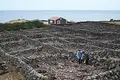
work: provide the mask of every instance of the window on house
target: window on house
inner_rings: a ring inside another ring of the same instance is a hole
[[[60,24],[60,20],[59,21],[58,19],[57,24]]]
[[[53,22],[51,19],[50,23],[52,24]]]

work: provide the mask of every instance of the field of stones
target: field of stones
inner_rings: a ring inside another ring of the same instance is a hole
[[[120,25],[115,25],[102,23],[94,22],[81,22],[81,23],[70,25],[53,25],[45,27],[30,29],[24,30],[8,31],[0,32],[0,46],[1,50],[10,55],[12,55],[18,58],[24,62],[25,64],[29,66],[38,73],[48,77],[49,79],[47,80],[91,80],[95,79],[100,80],[120,80]],[[76,51],[83,48],[84,46],[86,50],[89,53],[90,57],[89,65],[82,64],[78,64],[76,60],[75,55]],[[32,80],[36,80],[38,79],[34,79]]]

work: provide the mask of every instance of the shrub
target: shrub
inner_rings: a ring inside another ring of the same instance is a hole
[[[115,21],[112,19],[110,19],[110,22]]]
[[[38,28],[46,26],[41,22],[38,20],[32,20],[34,21],[29,21],[18,23],[0,23],[0,31],[5,31],[6,30],[7,31],[14,30],[27,29]]]

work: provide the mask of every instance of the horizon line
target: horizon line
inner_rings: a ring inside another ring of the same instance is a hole
[[[89,10],[71,10],[67,9],[69,10],[65,9],[67,10],[0,10],[1,11],[120,11],[120,10],[91,10],[93,9]]]

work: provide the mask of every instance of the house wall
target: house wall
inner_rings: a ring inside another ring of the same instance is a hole
[[[61,24],[61,21],[59,20],[55,21],[58,23],[56,24]]]
[[[62,19],[61,22],[61,24],[66,24],[66,19]]]
[[[66,24],[66,19],[62,18],[61,17],[60,19],[56,20],[61,22],[56,24]]]

